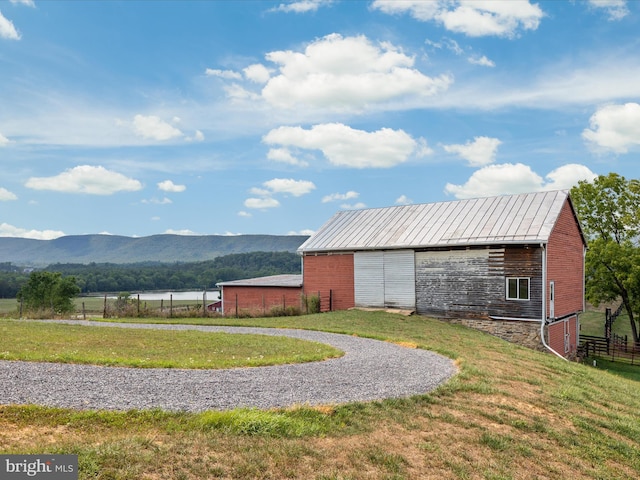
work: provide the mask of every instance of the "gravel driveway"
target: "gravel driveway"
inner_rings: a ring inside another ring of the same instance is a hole
[[[100,322],[72,321],[76,325],[177,330],[194,330],[243,334],[248,333],[291,337],[328,344],[346,352],[343,357],[324,361],[300,364],[218,370],[147,369],[10,361],[0,361],[0,404],[35,404],[68,408],[124,410],[157,408],[176,411],[224,410],[239,407],[273,408],[300,404],[319,405],[394,398],[426,393],[443,383],[457,372],[452,360],[429,351],[409,348],[386,342],[345,335],[303,330],[259,328],[136,324],[112,324]]]

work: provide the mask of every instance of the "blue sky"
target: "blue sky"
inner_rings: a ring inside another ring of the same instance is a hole
[[[76,1],[0,0],[0,236],[48,239],[64,235],[103,233],[130,236],[161,234],[310,234],[340,209],[367,208],[569,188],[578,181],[611,172],[638,179],[640,153],[640,1],[601,1],[328,0],[278,1]]]

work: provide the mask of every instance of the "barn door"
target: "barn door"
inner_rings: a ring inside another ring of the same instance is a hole
[[[385,286],[384,299],[385,306],[389,307],[406,308],[415,308],[415,257],[413,251],[401,250],[397,251],[388,251],[384,252],[384,284]]]
[[[355,305],[362,307],[384,307],[384,256],[382,251],[372,251],[370,252],[356,252],[354,255],[354,287]]]
[[[354,285],[355,305],[365,307],[382,307],[415,308],[415,265],[414,252],[410,250],[403,250],[393,251],[378,251],[358,252],[354,253]]]

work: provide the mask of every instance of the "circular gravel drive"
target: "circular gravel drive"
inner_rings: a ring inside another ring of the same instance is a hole
[[[194,330],[243,334],[247,333],[291,337],[328,344],[345,352],[344,357],[318,362],[274,366],[217,370],[147,369],[13,361],[0,361],[0,404],[34,404],[67,408],[124,410],[157,408],[175,411],[225,410],[241,407],[273,408],[299,404],[320,405],[403,397],[429,392],[446,381],[457,372],[452,360],[429,351],[403,347],[392,343],[345,335],[303,330],[260,328],[138,324],[118,324],[73,321],[88,326],[182,330]]]

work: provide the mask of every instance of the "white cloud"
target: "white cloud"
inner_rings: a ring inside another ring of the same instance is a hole
[[[342,201],[347,200],[354,199],[358,198],[360,194],[354,191],[349,191],[345,193],[334,193],[327,195],[322,198],[322,203],[327,203],[337,201]]]
[[[204,141],[205,137],[202,131],[198,130],[196,130],[193,136],[187,137],[186,136],[185,140],[190,142],[193,141],[199,142]]]
[[[224,90],[228,97],[235,100],[245,100],[258,101],[261,99],[260,95],[256,93],[246,89],[240,85],[234,84],[229,86],[225,86]]]
[[[627,153],[631,147],[640,145],[640,104],[636,103],[627,103],[623,105],[608,105],[600,108],[590,117],[590,129],[585,129],[582,134],[583,138],[599,148],[612,151],[616,153]]]
[[[372,7],[388,14],[400,14],[407,13],[417,20],[422,21],[432,21],[443,25],[447,30],[458,33],[462,33],[470,37],[493,36],[513,38],[522,30],[536,30],[544,14],[537,4],[532,4],[527,0],[439,0],[435,1],[413,0],[377,0],[373,2]]]
[[[314,12],[318,10],[322,6],[330,5],[335,0],[296,0],[289,3],[285,3],[281,4],[273,9],[273,11],[279,11],[287,13],[291,12],[296,13],[301,13]]]
[[[308,229],[304,229],[300,231],[291,231],[287,232],[287,235],[294,235],[296,236],[301,235],[310,236],[314,234],[315,232],[314,230]]]
[[[6,201],[17,200],[18,197],[12,192],[2,187],[0,187],[0,201]]]
[[[293,165],[304,167],[308,166],[308,162],[301,160],[297,158],[292,154],[288,148],[271,148],[266,156],[270,160],[288,164]]]
[[[172,229],[168,229],[163,233],[173,235],[191,236],[195,236],[199,235],[199,234],[188,229],[177,229],[179,230]]]
[[[580,181],[584,180],[591,181],[595,179],[598,176],[587,167],[579,164],[567,164],[556,169],[546,175],[547,182],[544,186],[544,190],[560,190],[569,189],[576,185]]]
[[[474,137],[473,143],[470,141],[463,145],[456,144],[448,145],[442,145],[446,152],[455,154],[468,161],[469,166],[482,166],[490,164],[494,162],[499,145],[502,143],[499,139],[482,136]]]
[[[20,4],[31,7],[35,7],[35,2],[32,0],[9,0],[14,4]]]
[[[306,45],[304,52],[276,51],[268,53],[265,59],[279,66],[279,74],[270,78],[262,91],[263,98],[270,104],[278,107],[299,109],[303,106],[344,111],[371,108],[377,104],[432,96],[447,89],[453,81],[447,74],[432,78],[413,68],[414,59],[389,43],[374,44],[364,36],[344,37],[338,34],[331,34]]]
[[[297,197],[307,194],[316,188],[312,181],[277,178],[264,182],[263,185],[268,188],[271,193],[287,193]]]
[[[413,204],[413,200],[412,200],[405,195],[402,195],[396,199],[395,204],[398,205],[406,205]]]
[[[186,186],[184,185],[175,184],[170,180],[164,180],[166,181],[159,182],[157,185],[159,190],[167,192],[177,193],[182,192],[186,190]]]
[[[427,141],[423,138],[419,138],[418,140],[418,144],[415,153],[416,157],[420,157],[419,158],[431,155],[435,152],[428,145]]]
[[[161,199],[155,198],[156,197],[149,199],[143,199],[140,203],[147,204],[155,204],[160,205],[171,204],[173,203],[169,198],[165,197]]]
[[[0,147],[3,147],[9,144],[10,142],[10,140],[1,134],[0,135]]]
[[[236,80],[241,80],[243,76],[239,73],[231,70],[225,70],[213,69],[207,68],[204,75],[217,77],[225,79]]]
[[[610,21],[620,20],[626,16],[630,13],[627,4],[626,0],[587,0],[591,8],[598,9],[604,9],[608,15]]]
[[[368,208],[366,204],[362,202],[359,202],[355,204],[341,204],[340,207],[341,208],[345,210],[352,210]]]
[[[300,127],[282,127],[272,130],[263,137],[263,142],[270,144],[278,144],[287,147],[295,147],[305,149],[321,150],[332,165],[356,168],[388,168],[405,162],[411,154],[415,152],[419,144],[412,137],[402,130],[393,130],[386,127],[374,132],[351,129],[351,127],[338,123],[316,125],[307,130]]]
[[[100,195],[110,195],[118,192],[131,191],[137,191],[142,189],[142,184],[137,180],[129,178],[119,173],[108,170],[101,166],[97,166],[81,165],[67,170],[55,176],[49,177],[30,177],[25,184],[26,187],[37,190],[45,190],[69,193],[80,193]]]
[[[488,67],[495,67],[495,63],[484,55],[480,57],[476,56],[473,56],[468,58],[469,63],[476,65]]]
[[[0,38],[10,39],[11,40],[20,40],[21,36],[13,24],[10,20],[3,16],[2,12],[0,12]]]
[[[311,181],[276,178],[271,180],[263,182],[263,188],[254,187],[250,191],[251,194],[259,197],[253,197],[246,199],[244,203],[245,207],[252,209],[263,209],[279,207],[281,203],[272,196],[276,194],[291,194],[296,198],[309,193],[317,187]],[[244,212],[240,212],[241,215],[246,216]]]
[[[178,129],[154,115],[146,116],[138,114],[134,116],[133,124],[134,130],[136,134],[144,138],[162,141],[168,140],[174,138],[183,136],[183,133]]]
[[[252,217],[252,214],[248,212],[244,211],[239,211],[238,214],[238,216],[243,217]]]
[[[279,207],[280,205],[278,200],[271,197],[265,197],[263,198],[250,198],[246,199],[244,203],[245,207],[252,209],[263,209]]]
[[[243,69],[243,73],[247,79],[257,83],[266,83],[270,78],[271,74],[268,68],[261,64],[253,64]]]
[[[25,238],[41,240],[49,240],[61,237],[65,235],[65,233],[61,231],[49,230],[29,230],[21,228],[5,223],[0,223],[0,237],[10,237]]]
[[[565,189],[569,189],[581,180],[592,180],[596,176],[586,166],[575,164],[564,165],[546,175],[547,182],[528,166],[519,163],[517,164],[502,164],[486,166],[474,172],[464,185],[446,184],[445,193],[451,194],[460,199],[481,197],[506,194],[512,194]]]

